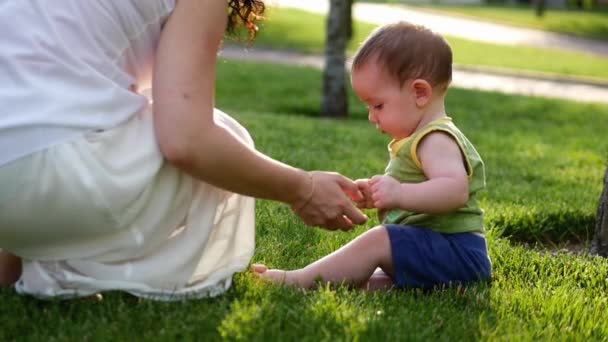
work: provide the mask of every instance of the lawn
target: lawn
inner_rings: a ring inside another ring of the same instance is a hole
[[[380,0],[367,2],[378,2],[394,4],[399,3],[404,3],[417,9],[444,14],[464,16],[480,20],[554,32],[569,34],[581,37],[599,40],[608,41],[608,9],[596,10],[559,9],[548,8],[543,17],[537,17],[530,6],[516,5],[486,4],[482,5],[474,4],[449,4],[429,3],[423,4],[414,2],[390,0],[386,1]]]
[[[444,289],[429,293],[409,291],[369,294],[338,287],[307,291],[295,290],[258,282],[245,272],[236,276],[233,288],[222,297],[183,303],[159,303],[139,300],[124,294],[108,293],[100,303],[89,300],[43,302],[15,295],[11,290],[0,290],[2,326],[0,340],[30,339],[35,340],[244,340],[249,341],[294,340],[314,341],[325,340],[451,340],[602,340],[608,335],[604,314],[608,308],[608,260],[568,253],[557,248],[569,240],[586,241],[592,230],[608,149],[605,133],[608,128],[608,106],[579,104],[571,102],[452,89],[448,99],[449,114],[474,143],[484,158],[488,173],[488,188],[481,197],[487,216],[488,234],[494,270],[492,285],[479,284],[463,289]],[[379,134],[365,119],[365,108],[351,95],[351,119],[334,121],[319,118],[321,73],[315,69],[224,61],[220,63],[217,106],[232,114],[249,128],[259,150],[301,168],[335,170],[354,178],[381,173],[386,162],[388,138]],[[286,268],[301,267],[337,248],[378,222],[371,211],[368,225],[349,233],[324,231],[307,227],[284,205],[267,201],[257,201],[257,248],[253,261]]]
[[[559,75],[578,76],[586,78],[608,81],[608,59],[589,54],[561,51],[563,50],[518,46],[507,46],[480,42],[447,36],[446,38],[452,47],[454,54],[454,62],[458,65],[466,65],[513,69],[520,71],[539,72]],[[281,8],[269,8],[266,21],[260,27],[260,33],[254,47],[261,48],[289,49],[309,53],[322,53],[324,48],[325,36],[324,37],[325,16],[295,9]],[[375,25],[356,21],[354,30],[355,34],[349,46],[349,53],[353,53],[357,47],[375,27]]]

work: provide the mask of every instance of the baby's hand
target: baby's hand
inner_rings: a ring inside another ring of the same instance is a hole
[[[392,208],[399,207],[399,199],[401,196],[401,190],[400,183],[395,179],[389,176],[383,175],[378,175],[369,180],[370,189],[372,194],[371,195],[374,207],[381,209]]]
[[[358,208],[374,208],[373,204],[372,195],[369,183],[369,179],[358,179],[354,181],[358,188],[360,193],[362,196],[358,199],[354,199]]]

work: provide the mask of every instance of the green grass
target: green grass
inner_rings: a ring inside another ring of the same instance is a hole
[[[596,79],[608,80],[608,59],[588,54],[521,46],[508,46],[479,42],[448,36],[446,38],[452,47],[455,64],[493,67],[571,76],[577,76]],[[325,20],[324,16],[294,9],[276,8],[269,8],[268,18],[262,25],[255,47],[262,48],[289,49],[309,53],[323,53],[325,37]],[[349,46],[350,53],[354,52],[358,46],[375,27],[375,25],[360,22],[356,22],[354,30],[355,34]]]
[[[568,34],[597,40],[608,41],[608,10],[580,11],[582,10],[548,8],[543,17],[537,17],[531,7],[522,5],[518,6],[511,5],[489,4],[480,5],[426,4],[406,3],[410,6],[414,6],[418,9],[444,14],[465,16],[480,20],[554,32]],[[374,2],[399,3],[399,1],[372,1]]]
[[[608,336],[604,315],[608,307],[608,260],[525,248],[519,241],[543,241],[548,234],[556,244],[569,236],[585,237],[592,225],[608,150],[608,143],[604,137],[607,127],[608,107],[453,89],[449,95],[448,108],[455,121],[476,145],[485,160],[488,172],[488,189],[482,195],[490,229],[489,242],[494,271],[491,286],[480,284],[463,289],[448,289],[425,293],[414,291],[368,294],[339,288],[308,291],[294,290],[258,282],[246,273],[237,275],[233,287],[222,297],[182,303],[161,303],[139,300],[125,294],[108,293],[100,303],[85,300],[43,302],[13,294],[12,290],[0,290],[1,340],[235,340],[258,341],[281,340],[360,340],[364,341],[409,340],[441,340],[458,341],[481,340],[601,340]],[[259,150],[299,167],[336,170],[352,177],[363,177],[381,172],[386,162],[388,138],[379,134],[365,119],[364,107],[352,98],[352,119],[335,121],[317,118],[321,72],[312,69],[255,64],[222,62],[219,70],[218,107],[232,114],[248,127]],[[254,261],[285,268],[300,267],[336,249],[376,223],[376,219],[350,233],[324,231],[306,227],[284,205],[267,201],[257,201],[257,245]]]

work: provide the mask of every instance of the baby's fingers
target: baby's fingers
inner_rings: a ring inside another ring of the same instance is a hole
[[[365,200],[357,201],[355,203],[357,207],[357,208],[362,209],[367,209],[372,208],[373,203],[370,201],[363,199]]]

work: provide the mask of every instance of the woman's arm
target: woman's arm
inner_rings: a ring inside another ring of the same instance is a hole
[[[281,201],[290,204],[307,223],[332,228],[349,229],[353,223],[365,223],[365,216],[353,206],[343,191],[356,192],[356,184],[339,174],[315,173],[312,177],[307,172],[276,161],[248,147],[229,131],[215,124],[213,116],[215,89],[217,51],[226,27],[227,0],[179,0],[174,11],[163,30],[157,53],[153,83],[154,109],[156,133],[161,151],[168,161],[197,178],[224,189],[250,196]]]

